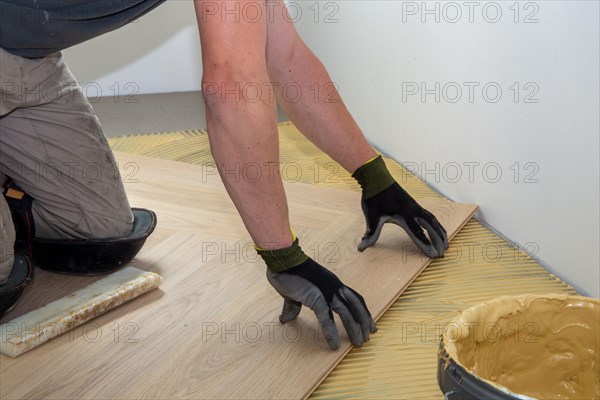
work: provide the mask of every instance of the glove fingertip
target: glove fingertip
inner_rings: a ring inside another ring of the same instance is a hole
[[[361,347],[362,345],[366,340],[363,336],[362,332],[360,330],[353,335],[349,334],[348,335],[349,339],[352,345],[356,347]]]
[[[337,332],[337,328],[335,328],[335,331],[331,330],[327,330],[327,329],[324,331],[326,340],[329,346],[332,350],[337,350],[340,348],[341,344],[341,340],[338,333]]]
[[[281,313],[279,317],[279,321],[283,324],[288,322],[297,318],[300,313],[302,305],[289,299],[285,299],[283,307]]]
[[[421,249],[426,256],[432,259],[436,259],[440,257],[439,253],[438,252],[435,248],[432,248],[429,246],[425,247],[422,247]]]
[[[378,329],[374,321],[371,323],[370,332],[373,333],[374,333],[378,331]]]
[[[439,258],[444,258],[445,256],[445,251],[447,247],[446,247],[442,244],[438,249]]]
[[[279,316],[279,320],[281,324],[285,324],[290,321],[295,319],[297,317],[293,316],[286,316],[282,314]]]
[[[372,236],[368,237],[366,237],[362,239],[357,248],[359,252],[362,252],[369,247],[373,246],[375,243],[377,238],[375,238]]]
[[[338,341],[328,341],[328,343],[329,347],[333,350],[338,350],[340,348],[341,344],[338,339]]]

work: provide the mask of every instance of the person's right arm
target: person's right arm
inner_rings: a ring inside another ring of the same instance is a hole
[[[286,198],[279,170],[279,149],[275,102],[266,65],[267,27],[267,10],[263,1],[221,2],[194,0],[200,33],[203,62],[202,90],[206,105],[206,115],[211,151],[224,184],[246,227],[267,265],[267,276],[270,283],[285,300],[280,321],[284,323],[297,317],[302,304],[312,309],[320,323],[329,346],[334,349],[340,348],[340,341],[332,312],[338,313],[353,344],[361,345],[375,329],[375,324],[362,297],[344,284],[332,273],[304,254],[291,232]],[[249,20],[240,15],[222,14],[220,7],[241,7],[254,7],[262,16],[257,20]]]

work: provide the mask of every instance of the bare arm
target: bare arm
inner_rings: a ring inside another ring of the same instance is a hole
[[[330,76],[320,61],[305,44],[298,34],[289,15],[285,17],[287,12],[283,0],[276,3],[271,3],[272,10],[267,27],[267,65],[270,78],[278,84],[274,87],[279,104],[302,133],[318,147],[329,155],[350,173],[377,155],[366,140],[362,132],[348,111],[334,85]],[[294,90],[284,91],[284,87],[300,86],[302,95],[298,96]]]
[[[195,0],[196,11],[200,32],[203,62],[203,93],[205,100],[209,139],[212,153],[226,188],[254,242],[262,248],[283,248],[292,244],[286,199],[278,166],[279,158],[279,148],[275,102],[266,95],[262,95],[258,101],[252,88],[260,88],[267,93],[269,79],[265,56],[267,26],[265,21],[251,21],[241,18],[236,21],[236,15],[227,15],[225,19],[219,8],[226,3],[233,8],[235,2],[216,3],[211,1]],[[250,4],[266,16],[264,2],[260,1],[239,2]]]
[[[280,322],[285,323],[297,317],[303,305],[313,310],[332,349],[340,348],[340,339],[332,311],[339,314],[352,343],[358,346],[365,342],[376,329],[375,324],[361,295],[345,285],[332,273],[307,256],[293,238],[290,229],[286,199],[278,166],[279,149],[274,98],[269,89],[269,76],[266,63],[267,30],[265,3],[261,1],[238,1],[215,3],[211,1],[195,0],[200,31],[203,59],[203,89],[211,150],[226,188],[255,243],[264,250],[258,251],[267,265],[267,279],[284,300]],[[258,10],[259,20],[248,20],[211,12],[211,7],[250,6]],[[250,164],[255,172],[252,177],[243,175]],[[249,92],[254,87],[259,94]],[[275,162],[278,168],[272,168]]]

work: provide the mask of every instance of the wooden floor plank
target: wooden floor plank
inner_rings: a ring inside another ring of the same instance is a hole
[[[203,167],[118,153],[120,164],[135,165],[137,173],[125,183],[132,205],[151,208],[157,212],[159,223],[156,233],[133,263],[136,267],[161,274],[165,280],[161,288],[99,317],[85,325],[16,359],[0,356],[0,398],[208,398],[305,398],[351,348],[343,331],[343,347],[338,351],[329,350],[311,311],[304,309],[297,321],[281,326],[277,321],[282,301],[265,279],[265,267],[252,250],[250,240],[217,175],[207,173]],[[380,316],[430,261],[415,250],[407,235],[397,226],[386,227],[377,245],[360,254],[355,248],[365,228],[358,193],[289,182],[286,186],[292,223],[306,252],[335,272],[345,283],[362,292],[374,316]],[[86,283],[90,279],[41,273],[23,300],[3,321],[21,314]],[[437,216],[452,237],[473,215],[477,206],[434,200],[421,203]]]

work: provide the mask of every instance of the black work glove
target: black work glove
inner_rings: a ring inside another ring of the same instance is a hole
[[[369,339],[369,334],[376,331],[375,323],[362,296],[351,288],[343,284],[337,276],[304,254],[300,248],[297,238],[289,248],[271,251],[263,250],[257,250],[267,264],[267,278],[270,283],[284,299],[283,308],[279,320],[283,324],[296,318],[299,314],[303,305],[313,310],[329,345],[334,350],[340,347],[340,338],[333,316],[333,312],[337,313],[340,317],[352,344],[356,346],[360,346]]]
[[[374,245],[379,237],[384,223],[393,223],[403,228],[424,254],[431,258],[443,257],[448,245],[447,232],[434,215],[422,207],[396,182],[387,169],[382,158],[378,156],[355,171],[353,176],[359,183],[363,189],[361,200],[362,209],[365,216],[367,228],[362,240],[358,246],[358,250],[362,252],[367,248]],[[423,228],[427,231],[429,238],[425,235]]]

